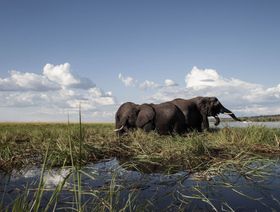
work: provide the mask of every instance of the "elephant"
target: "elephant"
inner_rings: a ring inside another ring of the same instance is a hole
[[[199,96],[191,99],[184,99],[178,98],[171,101],[171,103],[172,103],[178,107],[183,113],[185,117],[185,120],[187,128],[192,130],[196,130],[200,132],[204,130],[209,130],[209,125],[208,116],[213,116],[215,119],[215,125],[217,126],[220,122],[220,120],[218,116],[219,113],[226,114],[230,116],[235,120],[238,121],[242,121],[234,115],[231,111],[224,107],[216,97],[203,97]]]
[[[169,102],[158,104],[144,104],[138,105],[131,102],[127,102],[120,106],[116,114],[115,118],[116,122],[115,127],[116,127],[115,131],[116,131],[118,135],[122,135],[123,133],[127,132],[131,129],[140,128],[144,130],[145,132],[149,132],[154,130],[161,135],[166,135],[176,133],[180,134],[184,133],[186,128],[185,123],[185,119],[184,115],[180,109],[175,105]]]
[[[119,107],[115,115],[115,128],[117,129],[113,130],[119,135],[121,135],[126,132],[127,132],[131,129],[132,129],[136,128],[136,124],[137,116],[139,112],[138,109],[139,105],[132,102],[125,102]]]

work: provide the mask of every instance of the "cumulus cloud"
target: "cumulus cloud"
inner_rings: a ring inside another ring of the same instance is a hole
[[[174,86],[178,86],[178,84],[172,80],[171,79],[167,79],[164,81],[164,85],[167,87]]]
[[[69,63],[65,63],[65,64],[58,65],[46,64],[43,69],[43,75],[45,76],[52,81],[64,86],[67,86],[80,83],[79,82],[79,80],[75,79],[75,78],[70,71],[70,65]]]
[[[128,87],[135,86],[137,82],[137,81],[132,78],[133,77],[127,76],[128,77],[123,76],[120,72],[118,76],[118,77],[126,87]]]
[[[72,87],[84,89],[87,89],[96,85],[89,79],[85,78],[81,78],[73,75],[71,72],[71,67],[69,63],[63,63],[65,64],[58,65],[46,64],[43,69],[43,75],[49,79],[49,80],[58,84],[63,87]]]
[[[71,71],[71,67],[69,63],[58,65],[46,64],[43,68],[43,74],[37,74],[29,72],[22,72],[13,70],[9,72],[10,76],[6,78],[0,78],[0,91],[42,91],[59,90],[63,88],[69,88],[88,89],[95,86],[91,80],[87,78],[82,78],[73,75]]]
[[[272,102],[279,101],[280,93],[280,85],[275,86],[277,87],[266,88],[262,85],[253,83],[246,82],[238,79],[232,78],[228,79],[223,77],[219,75],[217,71],[212,69],[199,69],[195,66],[191,71],[186,77],[186,88],[196,92],[201,93],[205,92],[211,95],[215,95],[214,94],[222,96],[227,99],[231,99],[238,100],[243,102],[252,103],[266,103]]]
[[[81,102],[84,111],[94,111],[105,106],[114,105],[116,101],[116,99],[111,91],[104,91],[100,88],[95,86],[95,84],[89,79],[80,77],[72,73],[70,63],[66,63],[59,65],[46,64],[43,68],[42,74],[37,74],[29,72],[11,71],[9,76],[6,78],[0,78],[0,97],[2,100],[0,103],[0,107],[5,108],[36,108],[37,112],[42,111],[49,111],[50,113],[57,114],[66,110],[76,109]]]
[[[274,87],[270,87],[266,88],[265,86],[240,80],[235,78],[226,78],[222,76],[214,69],[200,69],[194,66],[191,71],[186,74],[185,81],[186,85],[183,87],[175,86],[177,87],[161,87],[152,95],[146,98],[146,101],[157,102],[169,101],[175,98],[191,98],[197,96],[217,96],[224,105],[230,107],[234,111],[243,115],[250,115],[271,114],[280,113],[279,109],[280,101],[280,84]]]
[[[185,80],[186,84],[186,88],[188,88],[196,90],[200,90],[212,88],[225,88],[223,87],[231,88],[240,87],[245,87],[249,89],[255,89],[259,87],[259,85],[247,82],[232,78],[231,79],[227,79],[219,75],[217,71],[213,69],[198,69],[197,67],[193,67],[190,73],[187,74]]]
[[[125,77],[120,73],[119,73],[118,77],[126,87],[134,87],[136,86],[142,90],[155,89],[157,89],[167,87],[177,86],[178,84],[172,80],[170,79],[166,79],[163,84],[157,83],[153,81],[149,80],[144,80],[143,82],[139,83],[138,84],[138,80],[136,80],[133,78],[129,76]]]
[[[103,117],[101,118],[108,119],[109,119],[115,115],[115,112],[113,111],[95,111],[91,114],[93,114],[93,117],[98,118]]]
[[[114,114],[117,109],[116,99],[111,91],[105,91],[93,83],[89,78],[85,78],[77,75],[72,71],[69,63],[57,65],[46,64],[40,74],[30,72],[10,71],[8,77],[4,78],[0,78],[0,97],[2,101],[0,103],[1,110],[6,117],[16,114],[23,117],[25,112],[26,120],[29,120],[29,115],[33,115],[33,120],[40,121],[39,117],[44,117],[44,120],[59,120],[65,111],[76,111],[81,102],[83,112],[87,114],[85,117],[89,121],[113,121]],[[127,87],[133,86],[137,88],[145,90],[145,94],[142,98],[142,102],[151,102],[158,103],[171,100],[175,98],[191,98],[197,96],[217,96],[223,104],[238,115],[253,115],[280,114],[280,84],[272,87],[266,87],[262,85],[233,78],[227,78],[221,75],[217,70],[211,69],[202,69],[194,66],[190,71],[185,74],[185,85],[180,86],[174,81],[167,77],[163,82],[158,82],[146,79],[140,83],[132,77],[128,76],[118,75],[119,80]],[[134,99],[127,99],[127,101],[138,101],[137,93]],[[16,119],[5,119],[8,120],[18,120]]]
[[[116,100],[114,96],[112,96],[112,92],[105,92],[101,89],[97,87],[94,87],[87,90],[88,91],[80,90],[71,90],[69,93],[69,90],[62,90],[61,93],[61,99],[65,99],[66,103],[71,107],[73,108],[77,108],[80,103],[82,104],[84,110],[93,110],[101,106],[114,105]]]
[[[49,80],[47,77],[33,73],[23,72],[19,72],[14,70],[10,72],[10,77],[6,78],[1,78],[0,76],[0,91],[28,91],[26,90],[35,91],[59,90],[58,89],[60,88],[58,84]]]
[[[146,80],[139,84],[139,88],[144,90],[151,89],[158,89],[162,88],[169,87],[177,86],[178,84],[172,80],[170,79],[166,79],[163,84],[159,84],[153,81],[147,80]]]
[[[160,85],[152,81],[146,80],[144,82],[140,83],[139,88],[142,89],[156,88],[160,87]]]
[[[216,87],[224,85],[224,81],[225,82],[218,74],[215,70],[211,69],[209,69],[201,70],[196,67],[193,67],[193,68],[189,74],[187,74],[185,82],[186,82],[186,87],[188,88],[192,88],[196,90],[198,90],[209,87]]]

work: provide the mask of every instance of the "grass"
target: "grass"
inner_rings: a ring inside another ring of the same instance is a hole
[[[280,129],[271,129],[259,126],[253,126],[245,128],[226,128],[212,132],[198,133],[191,133],[184,136],[161,136],[155,133],[145,133],[140,130],[134,131],[121,138],[117,137],[113,131],[114,127],[113,124],[83,124],[83,128],[79,124],[9,123],[0,123],[0,170],[8,172],[13,169],[42,164],[47,146],[49,146],[49,153],[47,167],[60,167],[64,165],[82,165],[87,163],[115,157],[121,161],[130,162],[140,169],[148,172],[159,171],[172,172],[180,169],[187,170],[194,172],[208,169],[215,164],[232,160],[236,161],[256,157],[268,157],[280,155],[280,149],[279,145],[280,137]]]
[[[81,181],[82,177],[86,177],[92,180],[96,178],[82,170],[81,166],[90,162],[96,162],[102,159],[115,157],[124,162],[123,168],[135,169],[147,172],[159,172],[172,173],[182,169],[193,173],[199,173],[198,177],[208,180],[214,175],[223,175],[224,171],[236,170],[247,179],[254,177],[261,177],[266,174],[265,170],[270,161],[270,157],[277,157],[280,153],[279,141],[280,135],[280,129],[270,129],[265,127],[253,126],[246,128],[226,128],[211,132],[186,134],[185,136],[161,136],[155,133],[148,133],[138,130],[120,138],[115,135],[113,124],[79,124],[7,123],[0,124],[0,169],[5,172],[29,166],[43,164],[41,175],[37,190],[32,195],[28,189],[14,201],[12,205],[4,208],[15,211],[28,211],[55,210],[65,183],[71,175],[72,179],[73,200],[70,206],[61,209],[67,210],[86,211],[133,211],[152,207],[152,203],[147,202],[142,204],[137,203],[137,192],[132,191],[128,194],[124,203],[119,203],[122,187],[116,180],[114,174],[110,184],[102,190],[84,190]],[[62,167],[67,165],[72,167],[71,171],[67,176],[53,191],[44,208],[42,208],[42,199],[46,190],[44,183],[44,173],[47,168],[54,167]],[[190,196],[180,193],[183,211],[190,199],[196,199],[206,203],[213,210],[218,210],[208,198],[201,192],[199,187],[194,187],[195,195]],[[93,197],[89,202],[83,202],[82,198],[89,195]],[[230,206],[225,202],[225,207],[231,210]]]

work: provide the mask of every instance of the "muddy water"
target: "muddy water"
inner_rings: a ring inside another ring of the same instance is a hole
[[[235,211],[269,211],[273,210],[280,211],[280,162],[270,163],[265,169],[267,174],[261,177],[250,175],[245,176],[235,171],[231,171],[217,177],[198,178],[198,175],[193,175],[183,171],[170,175],[157,173],[151,174],[147,174],[129,170],[123,168],[115,158],[111,160],[89,165],[82,169],[91,177],[82,174],[82,190],[97,194],[98,198],[109,198],[108,191],[111,184],[115,191],[114,207],[118,209],[122,208],[127,201],[129,194],[135,198],[131,205],[136,205],[138,209],[150,211],[167,210],[171,211],[182,209],[189,211],[195,210],[210,211],[214,210],[223,211],[229,211],[232,209]],[[14,200],[28,188],[30,191],[29,198],[32,199],[33,191],[38,185],[40,174],[40,169],[36,168],[32,168],[27,170],[23,170],[19,173],[15,172],[10,175],[0,175],[0,199],[5,207],[9,206]],[[46,189],[42,201],[42,207],[47,203],[55,187],[72,171],[69,167],[61,169],[46,171],[44,176]],[[70,176],[61,193],[58,203],[57,208],[73,207],[74,195],[70,190],[73,188],[73,183],[72,176]],[[89,194],[84,194],[82,198],[83,203],[87,202],[86,209],[91,210],[98,202],[96,198]],[[256,164],[256,168],[264,166]]]

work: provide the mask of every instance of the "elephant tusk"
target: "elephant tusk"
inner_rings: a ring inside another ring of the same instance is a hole
[[[233,115],[233,113],[228,113],[226,112],[222,114],[230,115]]]
[[[124,127],[124,125],[122,125],[119,129],[115,129],[114,132],[116,132],[121,131]]]

